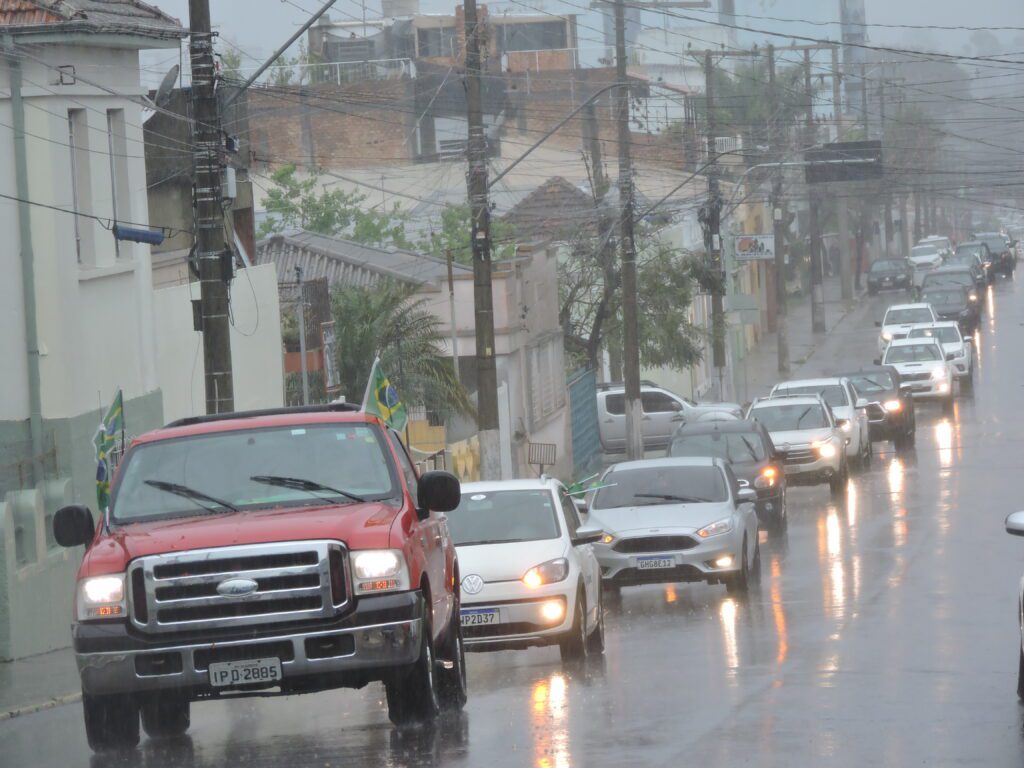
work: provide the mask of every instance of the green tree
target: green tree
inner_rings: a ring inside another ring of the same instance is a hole
[[[233,47],[229,47],[220,53],[221,75],[224,79],[231,80],[238,80],[242,79],[241,72],[242,59],[239,51]]]
[[[472,264],[471,229],[471,210],[468,204],[456,205],[446,204],[441,211],[439,226],[416,244],[417,249],[444,260],[450,250],[455,262],[467,265]],[[495,217],[491,217],[492,258],[497,260],[513,258],[515,249],[515,232],[514,227]]]
[[[361,402],[374,359],[379,354],[384,368],[407,404],[422,404],[441,419],[453,413],[472,415],[475,409],[454,373],[451,359],[441,353],[444,340],[438,319],[427,309],[427,299],[413,296],[414,287],[386,281],[373,287],[337,286],[332,293],[332,309],[338,343],[337,356],[342,391],[350,402]]]

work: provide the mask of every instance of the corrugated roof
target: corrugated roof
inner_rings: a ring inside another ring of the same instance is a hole
[[[59,26],[71,31],[82,30],[123,34],[134,34],[157,38],[182,37],[185,31],[178,20],[168,15],[155,6],[138,0],[0,0],[0,27],[21,29],[28,32],[41,31],[50,31]]]

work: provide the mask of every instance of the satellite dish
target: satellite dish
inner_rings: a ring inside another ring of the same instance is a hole
[[[157,107],[164,107],[168,101],[172,90],[178,79],[180,67],[176,63],[166,74],[160,84],[155,94],[154,101]]]

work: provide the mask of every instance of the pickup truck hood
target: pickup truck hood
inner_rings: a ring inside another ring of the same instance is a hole
[[[301,508],[292,507],[116,525],[111,532],[105,533],[86,553],[79,575],[93,575],[122,572],[131,560],[150,555],[196,549],[312,539],[330,539],[358,543],[358,548],[388,548],[392,523],[400,513],[399,509],[379,502],[361,504],[329,505]]]
[[[929,373],[935,370],[941,370],[946,368],[946,361],[932,361],[928,362],[894,363],[887,363],[887,365],[892,365],[904,377],[911,374]]]
[[[547,540],[464,546],[456,546],[460,572],[463,578],[472,574],[478,575],[487,583],[519,580],[531,568],[551,560],[567,556],[567,546],[562,538]]]

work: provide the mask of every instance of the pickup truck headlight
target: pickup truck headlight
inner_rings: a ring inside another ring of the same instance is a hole
[[[892,335],[889,331],[884,331],[881,333],[881,337],[883,341],[888,342],[892,340]]]
[[[122,618],[126,616],[125,574],[115,574],[86,578],[80,581],[78,587],[76,605],[77,618],[81,621]]]
[[[528,588],[534,589],[543,585],[562,581],[567,578],[569,571],[568,561],[564,558],[559,558],[536,566],[528,570],[521,580]]]
[[[352,554],[353,577],[356,594],[360,595],[399,591],[405,591],[410,588],[408,570],[403,553],[399,550],[356,550]]]
[[[948,374],[945,368],[932,371],[931,376],[932,379],[938,381],[942,381],[948,378]]]
[[[823,458],[829,459],[835,457],[837,451],[835,446],[831,441],[827,440],[816,443],[812,446],[819,454]]]
[[[704,527],[697,531],[697,535],[702,538],[706,538],[730,532],[733,528],[732,520],[729,517],[712,523]]]

